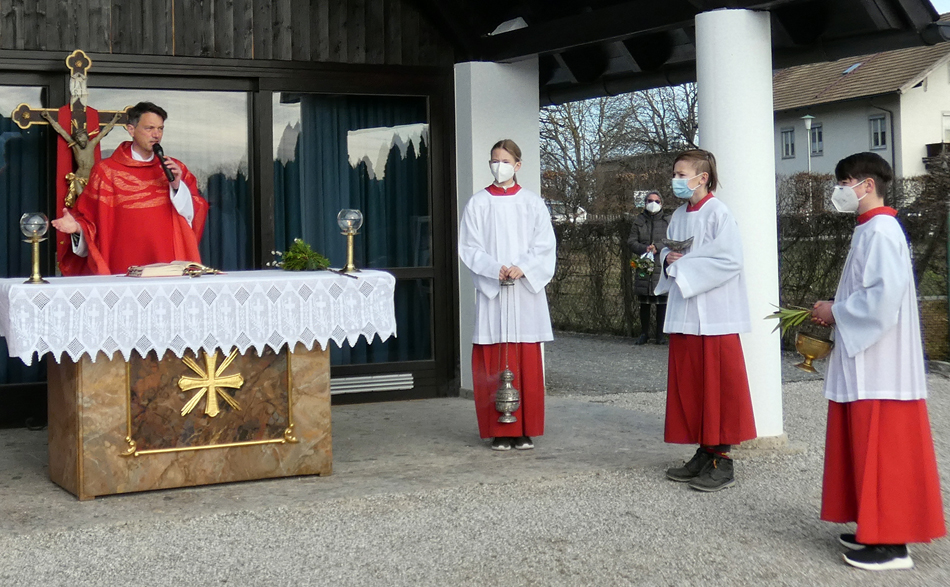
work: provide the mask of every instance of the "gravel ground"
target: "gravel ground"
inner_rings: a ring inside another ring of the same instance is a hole
[[[58,530],[53,522],[32,528],[26,523],[0,536],[0,586],[12,585],[355,585],[784,585],[885,586],[950,585],[950,540],[913,546],[914,571],[869,574],[843,565],[835,535],[849,528],[818,521],[825,405],[819,379],[788,382],[783,386],[786,430],[792,449],[737,452],[738,486],[715,494],[702,494],[664,479],[660,463],[687,448],[665,447],[655,434],[662,426],[665,347],[633,347],[627,339],[563,335],[548,346],[547,358],[552,390],[548,434],[528,453],[492,454],[465,430],[432,450],[417,445],[392,449],[392,456],[371,462],[357,454],[343,454],[332,478],[287,480],[115,497],[85,503],[63,500],[59,507],[89,511],[86,522]],[[393,418],[405,418],[407,404],[424,418],[449,419],[447,431],[475,418],[466,400],[429,400],[386,406],[386,412],[359,405],[334,410],[334,439],[345,451],[348,431],[379,430]],[[950,379],[931,374],[929,403],[945,495],[950,483]],[[224,511],[212,506],[212,499],[239,488],[248,492],[273,492],[270,501],[247,501]],[[113,514],[128,504],[142,504],[142,510],[119,519]],[[593,448],[572,446],[572,438],[594,440]],[[0,440],[21,439],[20,433],[3,431]],[[629,422],[649,433],[637,435],[622,423]],[[404,476],[401,486],[391,485],[399,470]],[[406,421],[411,433],[422,426]],[[385,491],[373,494],[373,483]],[[589,431],[599,421],[603,430]]]

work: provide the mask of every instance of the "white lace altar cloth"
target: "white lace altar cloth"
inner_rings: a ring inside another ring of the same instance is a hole
[[[300,343],[312,349],[315,342],[325,349],[328,342],[355,344],[361,335],[370,343],[377,336],[381,342],[396,334],[394,303],[395,277],[382,271],[363,270],[356,279],[330,272],[290,272],[279,270],[261,270],[186,278],[135,278],[120,276],[49,278],[49,285],[26,285],[21,278],[0,280],[0,335],[6,338],[10,356],[18,357],[27,364],[49,352],[60,362],[64,352],[75,362],[85,353],[94,362],[101,351],[109,359],[118,351],[128,361],[133,350],[143,356],[155,350],[160,358],[168,349],[180,358],[186,350],[227,351],[235,347],[242,353],[253,347],[259,354],[266,346],[276,351],[285,345]]]

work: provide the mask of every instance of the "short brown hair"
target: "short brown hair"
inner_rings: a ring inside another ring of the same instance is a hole
[[[497,149],[502,149],[513,155],[517,163],[521,161],[522,153],[520,148],[512,139],[503,139],[494,144],[491,150],[492,152]]]
[[[674,161],[674,165],[680,161],[687,161],[693,164],[695,170],[699,173],[709,173],[709,179],[707,183],[707,190],[712,191],[716,189],[718,185],[718,176],[715,156],[711,152],[700,149],[694,149],[681,152]]]
[[[162,108],[150,102],[140,102],[127,110],[128,124],[134,127],[137,125],[142,115],[146,113],[153,113],[159,116],[164,122],[168,116],[166,111]]]

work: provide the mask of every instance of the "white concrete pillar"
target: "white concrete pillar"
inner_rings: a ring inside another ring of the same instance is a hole
[[[470,62],[457,64],[455,68],[458,211],[459,216],[471,195],[493,182],[488,166],[491,146],[501,139],[509,138],[515,141],[522,150],[522,167],[518,174],[518,182],[528,189],[540,194],[540,143],[538,65],[536,57],[514,63]],[[459,260],[458,265],[460,289],[459,301],[461,384],[463,393],[472,391],[471,354],[474,317],[475,292],[468,269]]]
[[[724,9],[698,14],[696,20],[697,74],[699,133],[700,146],[716,155],[720,182],[716,194],[730,209],[739,224],[744,246],[744,256],[753,331],[741,336],[759,438],[783,436],[780,339],[778,333],[770,333],[776,323],[762,319],[772,312],[779,299],[777,213],[776,208],[770,20],[768,12]]]

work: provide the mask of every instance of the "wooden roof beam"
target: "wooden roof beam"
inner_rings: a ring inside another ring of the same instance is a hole
[[[660,32],[693,26],[695,15],[701,12],[721,8],[771,9],[804,1],[800,0],[668,0],[659,3],[654,0],[632,0],[627,2],[605,7],[588,12],[539,23],[507,33],[482,38],[480,42],[483,58],[495,61],[513,60],[536,54],[558,53],[574,47],[596,43],[620,41],[639,35]]]

